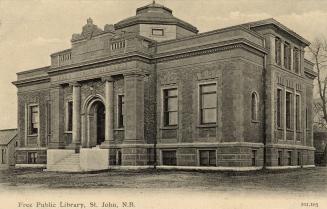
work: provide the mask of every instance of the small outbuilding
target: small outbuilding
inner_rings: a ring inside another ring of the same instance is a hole
[[[17,129],[7,129],[3,130],[0,130],[0,169],[7,169],[10,167],[15,165],[15,148],[18,144],[17,139]]]

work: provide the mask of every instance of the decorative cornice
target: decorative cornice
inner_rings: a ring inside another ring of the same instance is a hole
[[[50,80],[49,76],[39,76],[41,77],[37,77],[28,79],[20,80],[12,82],[12,84],[13,84],[18,87],[22,87],[28,85],[34,84],[38,84],[50,82]]]
[[[263,56],[269,52],[264,48],[260,46],[254,44],[250,42],[245,39],[241,38],[242,39],[236,39],[232,41],[221,42],[214,45],[210,44],[200,48],[199,50],[199,47],[194,47],[182,50],[175,51],[166,53],[158,54],[155,58],[157,62],[162,62],[171,60],[180,59],[188,57],[214,53],[221,51],[229,50],[237,48],[242,48],[247,50],[260,56]]]
[[[56,75],[60,74],[65,73],[68,71],[73,72],[86,69],[94,68],[95,66],[98,67],[105,66],[122,63],[132,61],[141,61],[146,63],[150,63],[151,61],[151,57],[147,54],[146,54],[139,52],[131,52],[133,53],[124,54],[123,56],[100,58],[101,59],[92,60],[81,63],[64,66],[50,69],[48,72],[49,75]]]
[[[110,82],[114,82],[116,80],[111,76],[106,76],[101,78],[102,82],[106,82],[106,81]]]

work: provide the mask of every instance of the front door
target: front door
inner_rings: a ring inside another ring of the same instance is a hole
[[[98,105],[96,113],[97,115],[96,119],[97,119],[96,123],[97,133],[97,145],[100,145],[103,141],[104,143],[105,137],[105,108],[102,102],[98,102],[97,106]]]

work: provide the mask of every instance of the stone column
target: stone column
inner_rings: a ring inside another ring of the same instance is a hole
[[[104,145],[109,146],[111,140],[112,141],[113,139],[114,119],[114,104],[113,106],[114,100],[114,94],[113,85],[114,79],[110,76],[102,78],[102,79],[105,83],[105,140],[103,144]]]
[[[79,146],[81,143],[81,118],[80,111],[81,95],[80,84],[76,83],[72,83],[71,85],[73,86],[73,115],[72,134],[72,145],[77,146]]]

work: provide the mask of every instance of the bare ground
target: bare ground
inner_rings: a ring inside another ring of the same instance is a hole
[[[154,170],[153,169],[138,171],[114,170],[92,173],[65,173],[45,172],[40,169],[13,169],[0,171],[0,185],[13,188],[23,186],[32,186],[50,188],[130,188],[163,189],[171,188],[182,189],[220,191],[277,191],[297,193],[309,192],[316,193],[327,193],[327,167],[316,167],[316,168],[281,170],[276,171],[266,170],[246,172],[216,172],[182,171],[172,170],[174,171]]]

